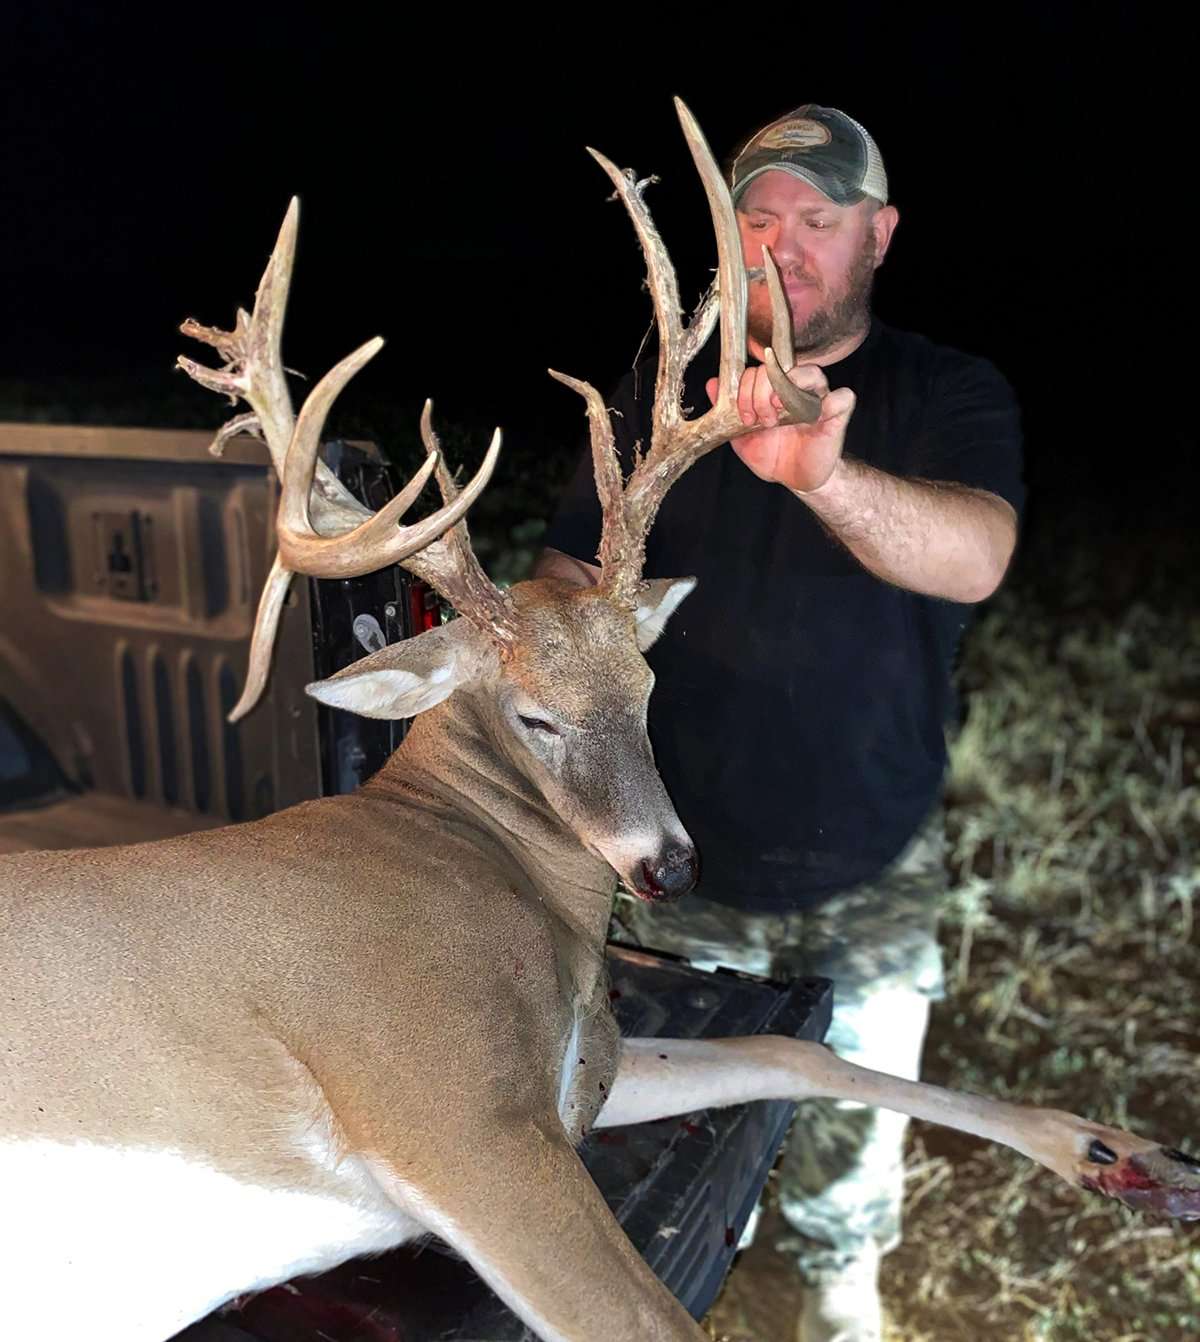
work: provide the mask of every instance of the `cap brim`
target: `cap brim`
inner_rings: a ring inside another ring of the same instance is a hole
[[[848,192],[835,182],[812,171],[786,161],[779,161],[764,165],[752,171],[732,188],[732,199],[736,205],[748,186],[759,177],[770,171],[782,171],[811,185],[834,204],[840,206],[852,206],[867,198],[867,193],[860,191]]]

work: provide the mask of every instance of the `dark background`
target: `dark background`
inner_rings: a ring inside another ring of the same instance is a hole
[[[462,9],[206,5],[77,9],[55,4],[10,10],[0,62],[0,174],[5,198],[0,217],[0,415],[132,423],[220,423],[221,403],[171,370],[177,352],[204,353],[174,332],[183,316],[227,327],[237,303],[248,305],[290,194],[301,195],[304,221],[284,352],[289,365],[314,377],[372,333],[389,344],[346,394],[335,427],[398,436],[398,455],[414,454],[415,415],[425,395],[482,450],[492,423],[505,427],[511,471],[561,477],[583,434],[581,404],[544,374],[550,364],[608,388],[636,356],[651,319],[637,243],[585,143],[661,181],[649,197],[690,304],[705,285],[714,254],[705,206],[670,105],[674,92],[688,100],[719,157],[745,132],[808,99],[843,107],[874,132],[903,218],[876,295],[885,320],[993,359],[1016,385],[1026,414],[1032,526],[1045,532],[1087,505],[1106,527],[1188,526],[1196,479],[1190,324],[1194,133],[1191,79],[1182,68],[1193,33],[1167,10],[1070,6],[925,9],[855,5],[680,12],[651,33],[647,10],[581,7],[480,17]]]

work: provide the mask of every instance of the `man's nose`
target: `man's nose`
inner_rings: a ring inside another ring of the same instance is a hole
[[[794,266],[804,267],[805,257],[802,238],[797,230],[781,228],[777,233],[769,249],[778,267],[781,271]]]

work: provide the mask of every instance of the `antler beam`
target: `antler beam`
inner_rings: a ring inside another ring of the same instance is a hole
[[[258,702],[268,678],[272,650],[287,589],[294,573],[326,578],[359,576],[399,562],[423,576],[463,614],[482,622],[506,648],[512,641],[512,618],[508,601],[487,579],[471,551],[463,517],[491,478],[502,440],[498,429],[477,474],[460,492],[443,465],[431,425],[431,405],[426,404],[421,431],[429,455],[402,491],[375,514],[360,504],[319,458],[320,438],[331,406],[345,385],[382,347],[382,339],[369,340],[329,371],[306,398],[298,417],[294,414],[281,355],[282,334],[298,229],[299,201],[293,197],[257,291],[252,315],[239,308],[233,332],[207,327],[189,318],[180,326],[183,333],[215,347],[224,364],[215,370],[180,355],[176,364],[203,386],[250,405],[251,412],[234,417],[218,432],[210,450],[219,454],[229,437],[247,431],[264,437],[283,488],[277,518],[278,550],[260,600],[252,640],[246,687],[228,719],[236,722]],[[444,506],[414,526],[398,525],[436,471]],[[448,531],[457,533],[453,541],[441,540]],[[426,550],[425,563],[414,557]]]
[[[633,605],[641,582],[646,537],[667,491],[693,463],[710,450],[746,431],[736,401],[746,362],[747,281],[734,205],[707,142],[688,107],[676,98],[677,113],[709,203],[718,249],[717,293],[721,336],[717,402],[693,421],[684,418],[682,402],[685,370],[711,333],[714,315],[712,295],[706,296],[689,326],[683,326],[675,271],[643,198],[646,184],[630,171],[623,172],[596,150],[588,150],[610,178],[633,223],[645,256],[659,339],[659,352],[650,447],[623,484],[616,456],[611,425],[603,400],[591,385],[550,370],[552,376],[585,397],[596,480],[603,518],[599,556],[602,572],[600,585],[614,600]],[[776,343],[785,351],[786,368],[767,350],[768,375],[784,406],[780,425],[815,422],[820,412],[820,398],[792,386],[785,373],[792,363],[790,313],[772,261],[767,264]]]

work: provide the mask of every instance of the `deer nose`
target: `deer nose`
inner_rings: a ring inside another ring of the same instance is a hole
[[[669,902],[677,900],[693,888],[698,878],[699,868],[698,856],[693,846],[681,844],[672,844],[660,852],[655,860],[643,859],[641,866],[641,887],[639,891],[644,897],[657,902]]]

